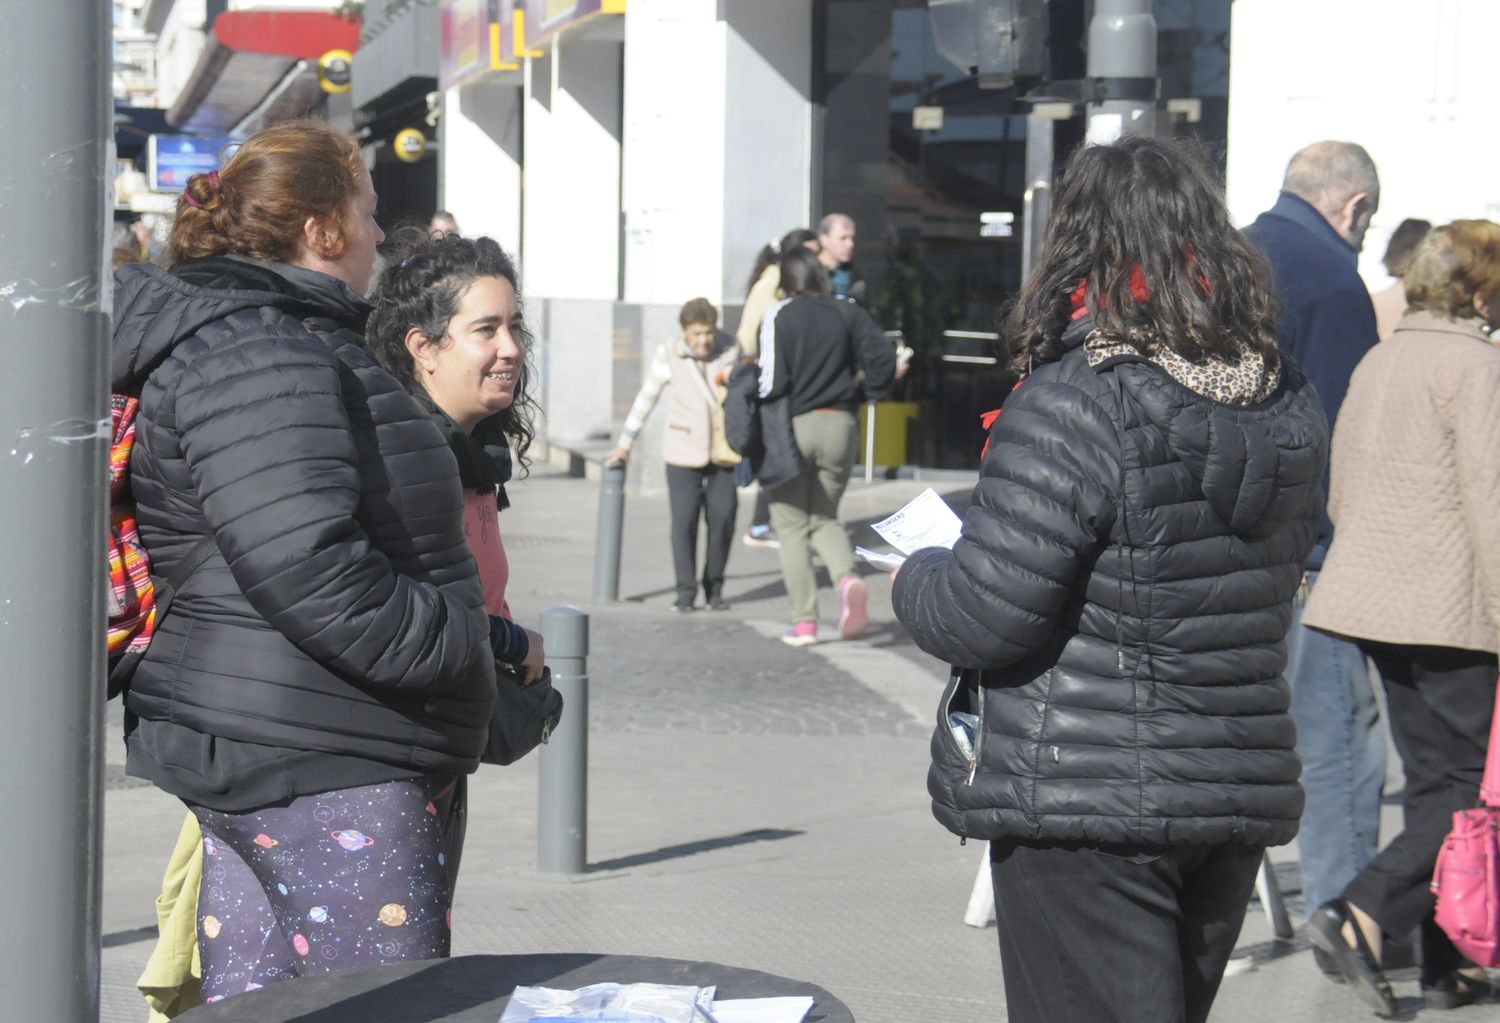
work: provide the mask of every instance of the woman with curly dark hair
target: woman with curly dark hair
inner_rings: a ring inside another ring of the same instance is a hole
[[[1011,1021],[1201,1021],[1207,1018],[1266,847],[1291,841],[1302,809],[1284,643],[1303,561],[1315,540],[1329,432],[1315,394],[1296,364],[1277,355],[1272,301],[1262,260],[1230,222],[1219,187],[1195,153],[1179,143],[1132,137],[1079,151],[1061,180],[1040,258],[1002,326],[1012,365],[1027,374],[996,419],[961,536],[954,548],[919,551],[895,575],[893,609],[921,648],[957,667],[942,703],[928,784],[938,819],[960,836],[990,840],[1007,1009]]]
[[[377,359],[404,385],[447,440],[456,459],[464,495],[464,529],[479,569],[496,660],[516,668],[524,681],[531,682],[541,675],[544,657],[541,635],[515,624],[505,599],[509,571],[496,514],[508,505],[505,487],[512,473],[511,446],[524,467],[533,435],[536,404],[529,392],[531,338],[520,307],[518,275],[512,259],[489,237],[431,236],[422,231],[397,241],[394,260],[381,276],[372,300],[374,307],[366,333]]]

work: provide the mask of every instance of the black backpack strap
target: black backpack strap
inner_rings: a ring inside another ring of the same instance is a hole
[[[165,616],[175,595],[201,565],[218,551],[215,537],[209,536],[200,540],[157,589],[155,606],[157,624]]]
[[[174,569],[172,573],[155,588],[155,621],[158,626],[167,613],[176,593],[202,564],[218,551],[216,540],[210,535],[200,540]],[[107,698],[113,698],[121,693],[127,687],[144,652],[139,650],[126,653],[109,663],[107,679]]]

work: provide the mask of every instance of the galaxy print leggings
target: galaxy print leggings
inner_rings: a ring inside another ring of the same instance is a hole
[[[198,930],[205,1003],[295,977],[399,961],[447,957],[450,948],[452,892],[462,845],[465,779],[415,778],[310,795],[245,813],[229,814],[191,805],[203,833],[203,872],[198,904]]]

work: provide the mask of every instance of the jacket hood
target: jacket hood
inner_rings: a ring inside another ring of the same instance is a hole
[[[112,392],[137,394],[148,375],[182,342],[208,324],[243,309],[270,307],[300,319],[325,318],[361,333],[370,307],[344,283],[325,274],[282,263],[264,264],[233,256],[217,256],[179,263],[167,269],[147,264],[128,264],[115,273],[114,326],[111,365]]]
[[[1175,456],[1200,485],[1208,504],[1237,535],[1264,536],[1293,519],[1304,516],[1309,501],[1321,507],[1323,482],[1329,448],[1327,422],[1315,392],[1293,360],[1282,358],[1280,384],[1265,401],[1249,406],[1230,405],[1211,400],[1177,382],[1163,368],[1136,354],[1114,358],[1094,368],[1102,377],[1115,376],[1119,390],[1160,431]],[[1082,338],[1073,339],[1071,329],[1064,340],[1081,346]]]

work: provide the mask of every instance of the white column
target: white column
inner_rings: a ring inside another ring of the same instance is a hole
[[[727,0],[722,6],[727,23],[725,66],[725,180],[723,285],[725,302],[743,300],[746,277],[760,248],[770,239],[798,226],[810,227],[818,211],[811,210],[812,138],[812,0]]]
[[[569,42],[565,37],[548,48],[548,56],[527,60],[524,128],[525,174],[523,193],[523,254],[527,292],[552,298],[615,300],[619,297],[619,276],[622,46],[606,39],[583,38]]]
[[[624,140],[622,207],[624,218],[625,302],[679,306],[690,297],[703,296],[718,304],[723,298],[724,225],[727,209],[725,190],[726,28],[711,5],[692,0],[662,0],[632,8],[625,23]]]
[[[740,303],[756,253],[769,239],[808,223],[811,182],[811,0],[726,0],[717,7],[694,0],[661,0],[632,9],[626,19],[625,122],[622,204],[625,223],[625,301],[674,306],[700,294],[721,305]]]
[[[439,206],[454,215],[465,237],[486,235],[496,239],[508,253],[518,254],[521,242],[521,127],[522,91],[518,84],[482,82],[446,90],[443,101],[442,142],[439,152]]]

